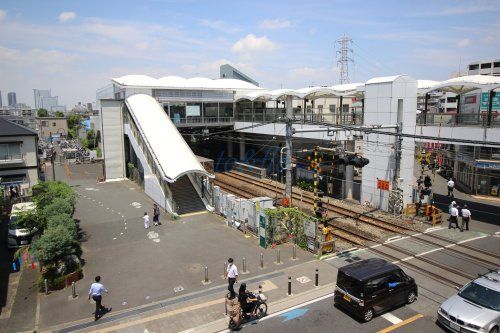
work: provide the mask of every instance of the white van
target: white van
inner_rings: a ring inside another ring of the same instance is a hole
[[[27,229],[21,228],[17,226],[15,222],[17,217],[19,213],[34,210],[36,207],[34,202],[26,202],[22,203],[18,203],[13,205],[11,211],[8,228],[8,239],[7,244],[8,248],[18,248],[22,246],[30,244],[36,230],[31,231]]]

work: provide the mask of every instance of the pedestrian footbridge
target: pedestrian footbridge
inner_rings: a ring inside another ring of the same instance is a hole
[[[143,94],[135,94],[122,101],[121,110],[113,110],[122,112],[123,143],[111,147],[116,137],[111,138],[103,137],[103,143],[106,161],[106,176],[109,181],[108,169],[117,178],[121,177],[115,166],[112,171],[113,164],[122,164],[124,171],[121,178],[127,175],[142,185],[146,194],[166,210],[171,213],[182,214],[211,208],[208,204],[208,200],[203,196],[206,179],[214,176],[205,170],[166,113],[153,97]],[[103,130],[105,128],[113,108],[108,108],[103,104]],[[116,152],[112,152],[113,148],[122,149],[124,153],[116,158]],[[116,159],[110,161],[108,154]]]

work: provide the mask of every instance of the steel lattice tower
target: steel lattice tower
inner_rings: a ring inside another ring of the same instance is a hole
[[[354,62],[352,56],[351,58],[352,52],[351,45],[352,41],[349,37],[344,34],[341,38],[335,42],[340,45],[340,49],[336,51],[337,61],[338,66],[340,69],[340,84],[349,83],[349,62]]]

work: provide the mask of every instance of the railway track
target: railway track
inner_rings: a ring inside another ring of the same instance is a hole
[[[445,247],[446,251],[453,251],[445,246],[450,246],[450,240],[444,237],[438,235],[427,233],[425,235],[436,240],[449,244],[443,245],[415,235],[415,230],[406,226],[392,223],[376,217],[365,215],[366,213],[360,212],[355,210],[337,206],[328,201],[323,204],[324,208],[331,212],[374,226],[386,231],[408,236],[430,245],[440,247]],[[252,185],[262,187],[270,191],[276,192],[277,187],[279,192],[284,189],[283,184],[272,184],[265,180],[257,179],[241,173],[232,172],[223,174]],[[500,259],[500,255],[492,252],[488,251],[466,244],[455,244],[454,246],[470,250],[496,259]],[[300,195],[294,188],[292,199],[300,200],[312,206],[314,202],[312,194],[306,192]],[[459,252],[461,254],[494,267],[498,266],[498,263],[492,261],[477,255]]]
[[[403,225],[395,224],[377,217],[369,216],[364,212],[337,206],[327,201],[322,204],[324,208],[340,216],[370,225],[383,230],[396,233],[405,238],[410,238],[419,243],[433,246],[454,256],[458,255],[475,264],[489,269],[498,267],[499,263],[483,256],[485,255],[495,259],[500,259],[500,255],[465,244],[455,243],[444,237],[429,233],[416,233],[414,229]],[[448,274],[456,275],[468,280],[473,279],[475,275],[414,253],[391,243],[381,243],[377,240],[350,229],[343,225],[335,223],[333,233],[335,238],[354,245],[364,247],[369,242],[381,244],[384,248],[408,256],[404,259],[384,251],[379,248],[370,247],[370,250],[393,261],[397,261],[404,265],[422,272],[431,277],[453,286],[457,284],[455,280],[450,279],[408,261],[409,258],[414,259],[437,268]],[[243,174],[231,172],[230,174],[224,174],[226,177],[276,193],[283,190],[283,184],[272,184],[265,180],[260,180]],[[256,196],[252,189],[245,186],[237,187],[235,183],[231,184],[220,180],[216,181],[220,187],[236,194],[244,192],[246,198]],[[292,199],[300,201],[312,207],[313,200],[312,194],[306,193],[299,194],[294,188]],[[452,250],[450,246],[463,248],[477,253],[468,253]],[[434,240],[426,239],[426,236]]]

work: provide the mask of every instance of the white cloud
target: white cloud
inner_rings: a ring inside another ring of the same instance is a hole
[[[265,36],[261,37],[257,37],[252,34],[248,34],[247,36],[239,40],[230,48],[233,53],[245,53],[255,51],[270,52],[276,49],[276,44],[274,43]]]
[[[228,25],[224,21],[218,20],[203,19],[199,22],[204,26],[206,26],[218,31],[226,33],[235,33],[240,31],[241,29],[237,27]]]
[[[75,12],[61,12],[58,17],[59,19],[59,21],[64,22],[70,21],[76,18],[76,16],[77,16]]]
[[[277,18],[278,19],[270,19],[264,20],[260,22],[259,27],[262,29],[267,29],[271,30],[288,28],[292,26],[292,24],[289,20]]]
[[[471,41],[469,38],[465,38],[458,41],[457,46],[461,48],[465,47],[469,45]]]

